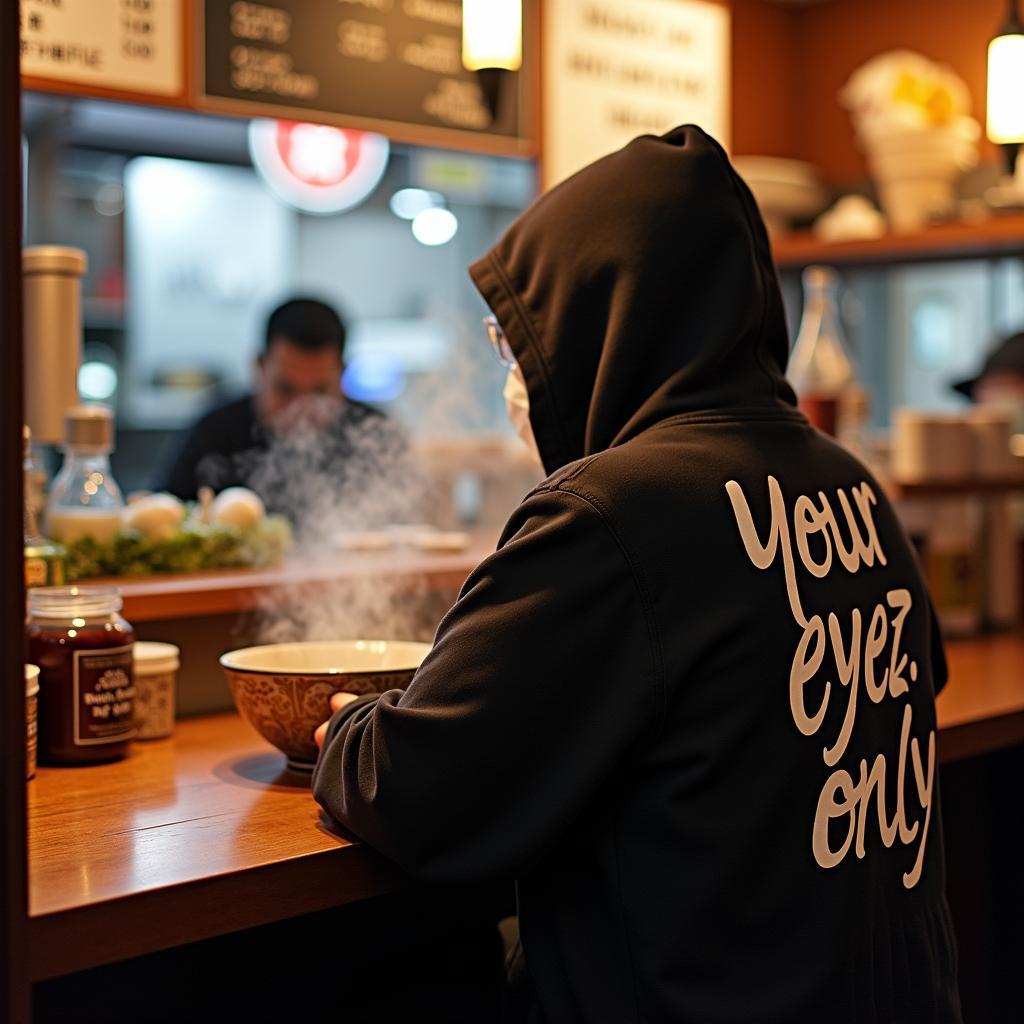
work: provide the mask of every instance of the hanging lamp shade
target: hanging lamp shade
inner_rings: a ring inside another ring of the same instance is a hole
[[[987,135],[996,144],[1024,143],[1024,27],[1020,20],[1016,3],[1012,3],[1007,21],[990,43],[988,49],[987,104]]]
[[[514,71],[520,69],[522,62],[522,0],[463,0],[462,61],[467,70],[477,71],[491,69]]]

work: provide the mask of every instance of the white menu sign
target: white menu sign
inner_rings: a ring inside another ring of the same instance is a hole
[[[180,95],[184,88],[183,0],[20,0],[21,70],[24,75],[120,90],[160,95]]]
[[[697,0],[552,0],[544,0],[543,11],[544,78],[543,83],[543,168],[545,185],[549,187],[640,134],[659,134],[681,123],[697,123],[726,146],[729,126],[730,19],[727,7]]]

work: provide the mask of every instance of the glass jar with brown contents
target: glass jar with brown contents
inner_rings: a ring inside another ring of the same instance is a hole
[[[28,591],[27,660],[40,667],[39,722],[39,758],[47,763],[94,763],[126,756],[134,730],[133,629],[119,614],[123,603],[117,588],[101,586],[32,588]]]

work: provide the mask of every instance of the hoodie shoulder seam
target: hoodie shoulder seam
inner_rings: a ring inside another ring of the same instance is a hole
[[[667,705],[663,655],[658,637],[654,612],[654,603],[644,578],[640,562],[626,543],[609,508],[599,497],[580,488],[570,488],[565,486],[570,480],[560,480],[547,489],[574,496],[589,505],[595,511],[618,546],[629,568],[642,607],[651,650],[655,685],[659,699],[659,729],[665,721]],[[577,475],[583,466],[572,475]]]

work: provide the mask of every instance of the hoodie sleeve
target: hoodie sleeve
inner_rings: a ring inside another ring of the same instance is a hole
[[[344,708],[333,721],[313,778],[314,797],[342,825],[410,872],[437,881],[461,881],[518,872],[536,858],[596,795],[635,742],[661,719],[662,697],[648,603],[631,559],[597,507],[578,495],[554,489],[534,493],[517,511],[505,532],[506,542],[469,577],[459,600],[440,625],[434,647],[405,692],[389,691],[375,701]]]

